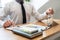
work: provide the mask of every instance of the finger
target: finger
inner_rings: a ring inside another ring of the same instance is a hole
[[[10,22],[8,21],[7,20],[6,25],[10,25]]]
[[[9,23],[7,24],[12,25],[12,22],[10,21],[7,22]]]
[[[4,27],[9,27],[11,25],[8,21],[4,23]]]
[[[6,24],[4,24],[3,27],[6,28],[9,26]]]
[[[13,28],[15,25],[15,23],[13,21],[12,24]]]
[[[7,23],[6,21],[5,26],[7,26],[8,28],[9,25],[8,21]]]

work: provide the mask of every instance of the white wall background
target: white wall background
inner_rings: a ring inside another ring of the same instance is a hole
[[[50,0],[31,0],[31,3],[35,8],[37,10],[47,2]]]

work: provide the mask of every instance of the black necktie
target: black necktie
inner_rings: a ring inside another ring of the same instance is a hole
[[[23,3],[19,3],[21,4],[22,13],[23,19],[23,24],[26,23],[26,14],[25,9]]]

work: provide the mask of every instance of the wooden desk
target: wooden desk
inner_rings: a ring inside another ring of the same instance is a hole
[[[41,36],[39,36],[33,39],[29,39],[22,36],[17,35],[15,34],[11,31],[7,30],[3,28],[0,28],[0,40],[41,40],[53,35],[58,32],[60,31],[60,20],[53,20],[57,23],[59,24],[55,26],[54,26],[49,29],[44,32],[46,32],[46,36],[45,37]],[[39,25],[45,25],[43,23],[37,22],[35,23]]]

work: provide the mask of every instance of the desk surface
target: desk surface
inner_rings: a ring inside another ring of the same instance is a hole
[[[22,36],[17,35],[15,34],[11,31],[7,30],[3,28],[0,28],[0,40],[41,40],[50,36],[60,31],[60,20],[53,20],[57,23],[59,24],[55,26],[54,26],[49,29],[45,31],[44,31],[46,35],[44,38],[42,34],[42,36],[39,36],[33,39],[29,39]],[[40,25],[44,25],[44,24],[40,22],[36,22],[36,24]]]

